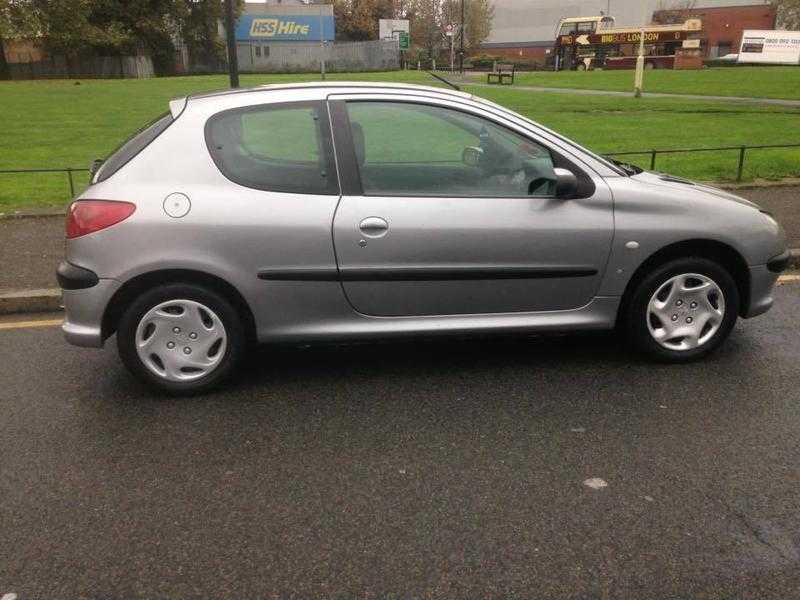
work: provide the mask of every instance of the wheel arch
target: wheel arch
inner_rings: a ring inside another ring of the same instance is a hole
[[[673,243],[659,249],[642,262],[629,280],[623,293],[617,315],[617,323],[626,313],[627,307],[633,292],[646,275],[654,269],[674,259],[692,257],[704,258],[716,261],[730,273],[736,284],[740,299],[739,315],[743,316],[748,313],[750,301],[750,274],[746,261],[738,251],[728,244],[714,240],[704,239],[691,239]]]
[[[248,341],[255,340],[256,334],[255,319],[250,306],[236,287],[220,277],[202,271],[190,269],[163,269],[148,272],[138,275],[128,280],[116,291],[107,305],[103,315],[101,332],[103,341],[116,332],[120,320],[125,310],[141,293],[160,285],[178,283],[199,285],[208,288],[225,297],[234,307],[242,317]]]

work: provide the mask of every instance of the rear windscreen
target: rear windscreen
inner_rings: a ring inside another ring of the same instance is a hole
[[[168,112],[158,117],[141,129],[109,156],[103,163],[93,178],[93,183],[104,181],[110,177],[154,140],[174,121],[172,115]]]

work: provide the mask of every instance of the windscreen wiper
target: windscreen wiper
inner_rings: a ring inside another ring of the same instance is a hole
[[[430,71],[426,71],[427,73],[433,77],[449,86],[457,91],[461,91],[461,88],[457,85],[434,73]]]

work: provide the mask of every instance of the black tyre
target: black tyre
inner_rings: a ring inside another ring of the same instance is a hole
[[[740,300],[736,283],[728,271],[717,262],[699,257],[688,257],[671,261],[656,268],[640,281],[625,304],[621,316],[626,334],[636,348],[657,359],[670,362],[687,362],[703,357],[716,349],[729,335],[738,317]]]
[[[206,391],[219,383],[231,374],[241,359],[246,345],[246,337],[241,319],[228,300],[216,292],[195,284],[174,283],[155,287],[143,293],[131,303],[122,315],[117,332],[117,341],[120,357],[128,369],[139,379],[152,386],[172,394],[188,394]]]

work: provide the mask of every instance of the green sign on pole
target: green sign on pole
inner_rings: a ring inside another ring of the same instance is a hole
[[[400,31],[399,34],[399,50],[408,50],[410,46],[410,37],[408,32]]]

